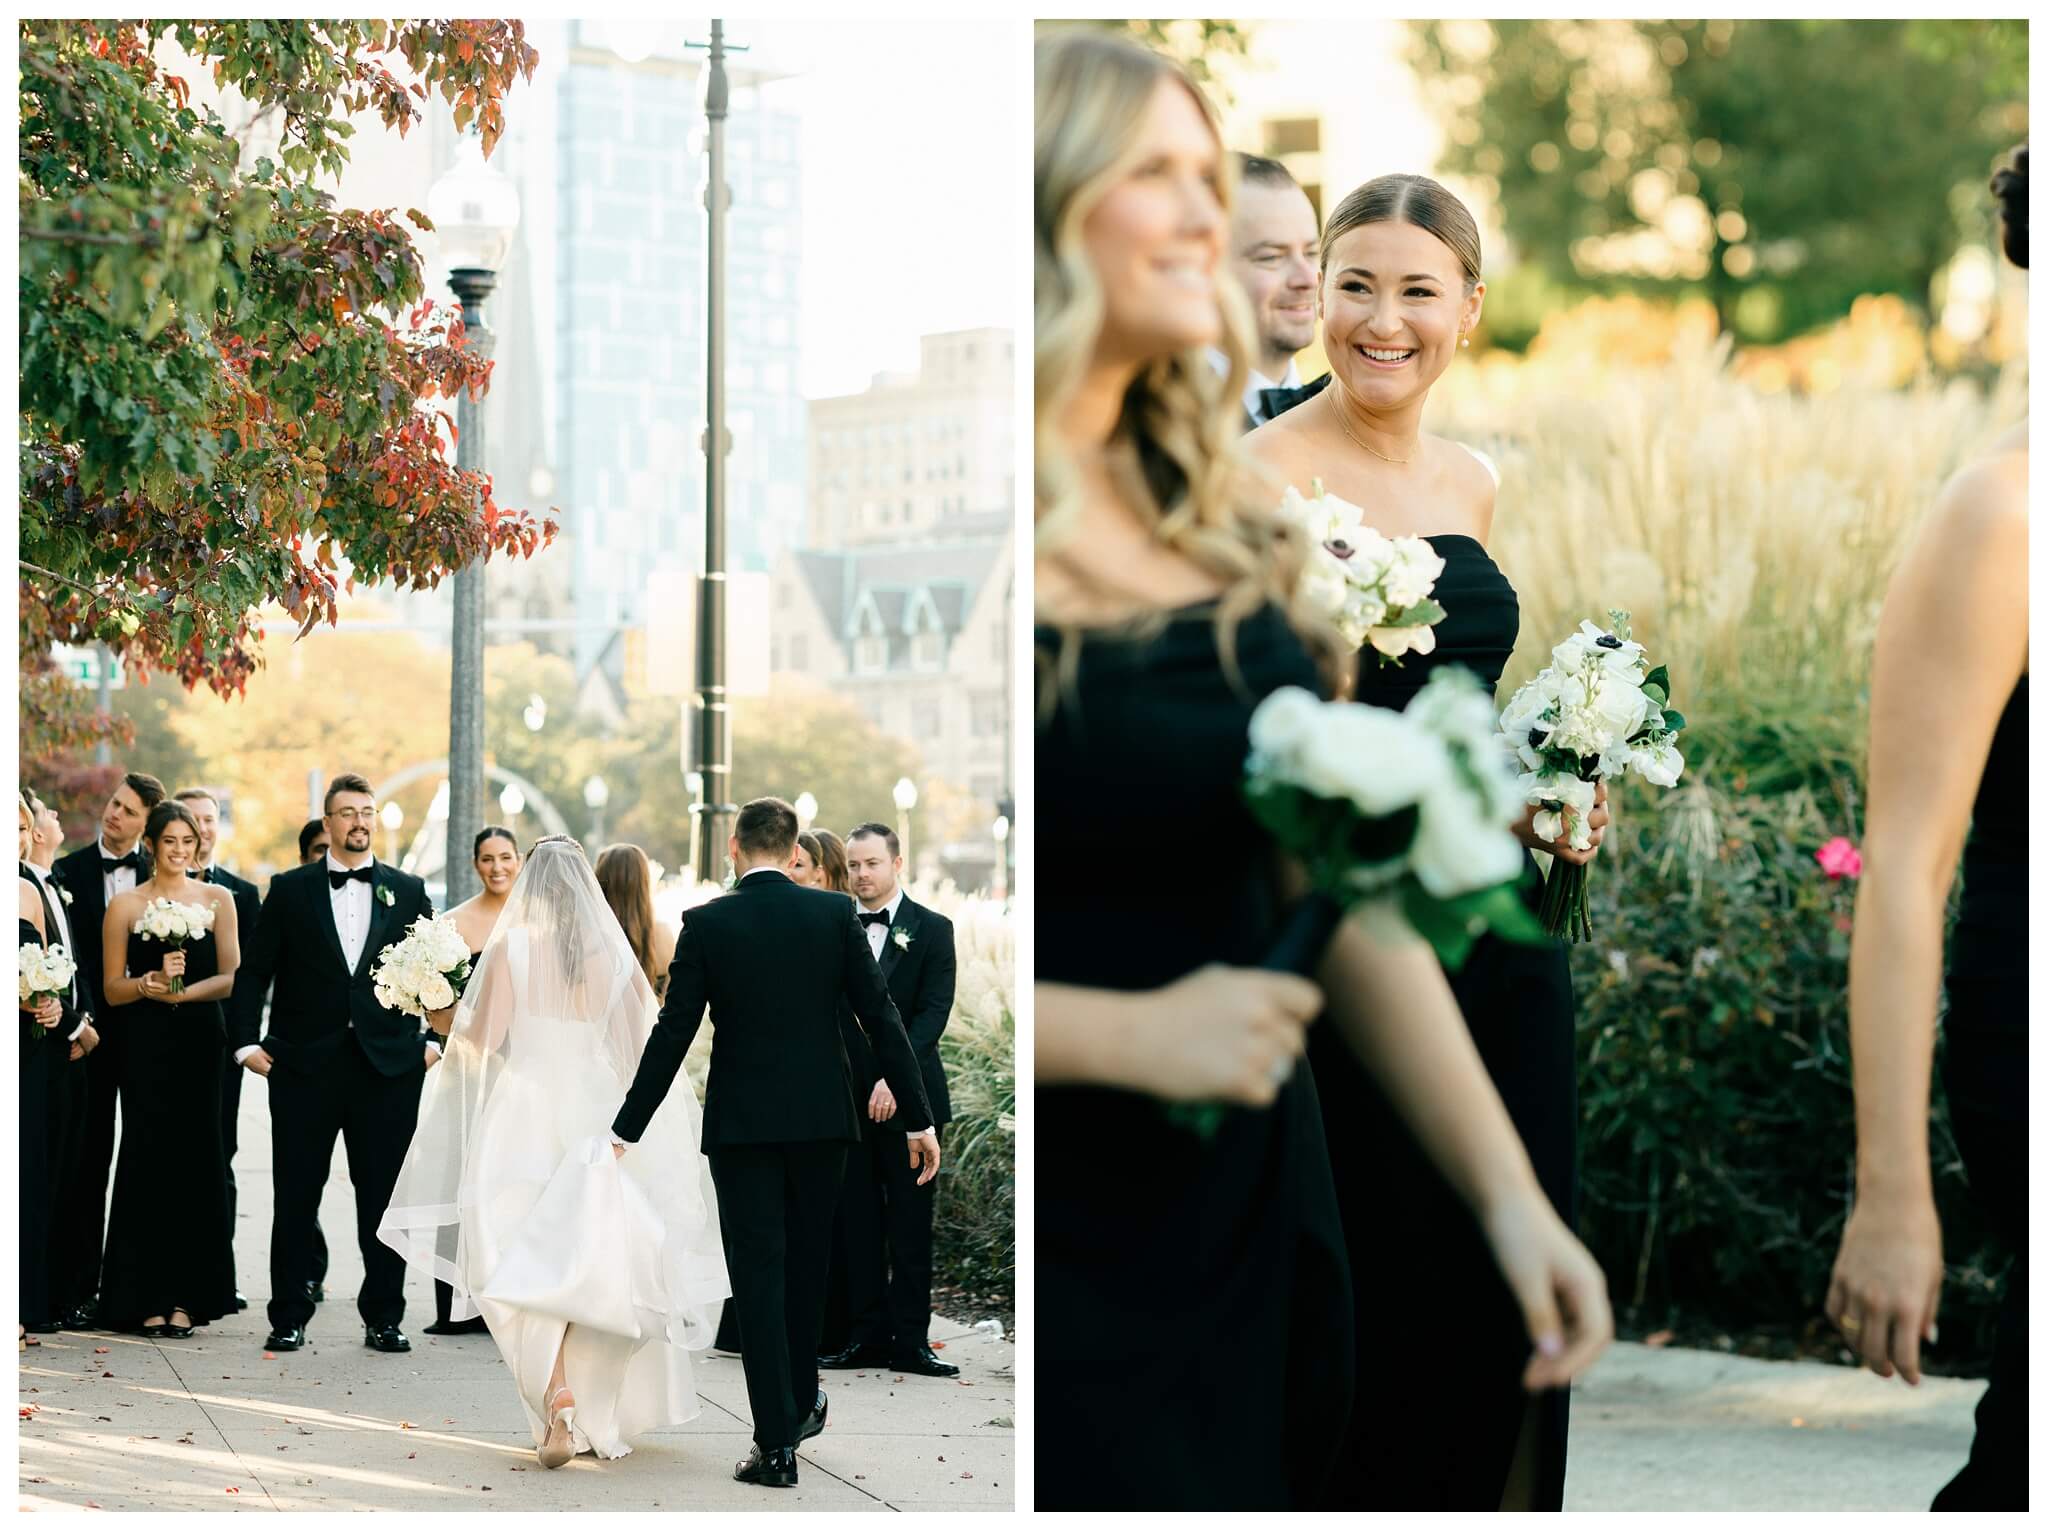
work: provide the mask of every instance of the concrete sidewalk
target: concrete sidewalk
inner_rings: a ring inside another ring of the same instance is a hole
[[[795,1509],[1007,1510],[1015,1506],[1014,1346],[937,1318],[931,1336],[963,1374],[954,1382],[870,1371],[823,1374],[832,1405],[827,1431],[801,1448],[799,1487],[776,1491],[736,1484],[730,1474],[752,1439],[740,1361],[708,1352],[697,1367],[703,1411],[695,1421],[644,1438],[627,1458],[602,1464],[587,1456],[554,1473],[538,1467],[524,1416],[490,1336],[426,1337],[434,1296],[425,1277],[408,1277],[406,1327],[414,1351],[391,1356],[366,1349],[353,1304],[361,1273],[351,1192],[340,1147],[321,1213],[333,1263],[308,1349],[265,1359],[271,1149],[266,1086],[252,1077],[243,1088],[236,1253],[249,1311],[219,1320],[181,1341],[103,1334],[60,1333],[20,1356],[20,1459],[19,1508],[348,1510]]]
[[[1967,1459],[1982,1382],[1928,1377],[1917,1388],[1861,1370],[1813,1362],[1764,1361],[1719,1353],[1618,1343],[1601,1358],[1574,1391],[1565,1502],[1566,1510],[1923,1510]]]

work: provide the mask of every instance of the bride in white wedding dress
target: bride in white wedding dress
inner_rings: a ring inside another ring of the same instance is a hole
[[[708,1163],[700,1150],[700,1109],[691,1088],[671,1090],[631,1157],[613,1155],[608,1128],[629,1088],[658,1009],[655,996],[575,841],[548,838],[535,845],[451,1018],[443,1060],[425,1079],[416,1129],[378,1234],[413,1266],[452,1285],[455,1320],[481,1313],[510,1370],[544,1466],[557,1468],[584,1451],[609,1459],[628,1454],[630,1438],[697,1416],[691,1354],[711,1346],[722,1301],[730,1292]]]

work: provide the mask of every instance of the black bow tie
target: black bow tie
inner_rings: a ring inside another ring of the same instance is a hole
[[[858,911],[858,918],[863,928],[874,925],[888,926],[890,917],[887,910],[875,912]]]
[[[359,881],[367,884],[372,882],[373,874],[373,866],[366,865],[350,871],[337,871],[329,868],[328,875],[331,890],[339,890],[352,881]]]
[[[101,864],[103,873],[110,873],[118,868],[125,867],[139,870],[139,851],[133,850],[119,858],[111,858],[101,854]]]

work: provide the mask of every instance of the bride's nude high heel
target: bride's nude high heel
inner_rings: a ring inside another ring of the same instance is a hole
[[[570,1389],[564,1386],[556,1389],[546,1400],[547,1416],[547,1433],[538,1450],[538,1460],[545,1469],[556,1469],[570,1462],[576,1454],[573,1438],[574,1397]],[[557,1410],[557,1401],[567,1398],[567,1404]]]

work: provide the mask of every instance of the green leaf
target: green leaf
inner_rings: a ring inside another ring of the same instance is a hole
[[[1675,734],[1687,726],[1687,720],[1683,714],[1674,710],[1666,709],[1663,713],[1664,726],[1667,732]]]

